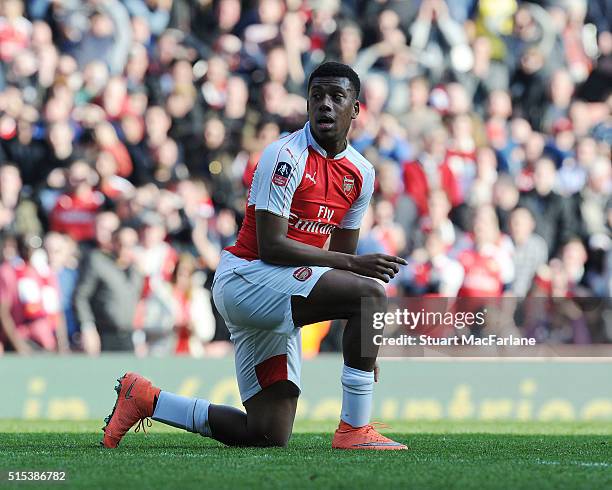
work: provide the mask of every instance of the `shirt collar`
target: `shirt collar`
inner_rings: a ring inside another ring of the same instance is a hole
[[[309,121],[305,123],[304,129],[306,136],[308,145],[311,147],[325,158],[328,158],[327,152],[318,144],[311,132],[310,125]],[[347,145],[345,149],[334,157],[333,160],[338,160],[344,158],[348,152],[350,146],[347,140]]]

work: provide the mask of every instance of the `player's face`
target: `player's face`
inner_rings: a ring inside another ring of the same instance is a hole
[[[318,77],[313,79],[308,96],[308,110],[311,129],[316,139],[321,142],[344,142],[352,120],[356,118],[359,112],[359,104],[355,99],[355,93],[348,78],[340,77]]]

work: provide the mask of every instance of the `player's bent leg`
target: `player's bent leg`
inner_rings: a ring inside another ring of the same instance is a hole
[[[214,405],[206,400],[178,395],[154,387],[149,380],[135,373],[127,373],[119,379],[116,389],[118,396],[111,415],[105,419],[104,436],[101,444],[108,448],[115,448],[130,428],[137,424],[137,432],[149,418],[160,422],[214,439],[231,446],[276,446],[285,447],[291,435],[299,391],[291,381],[280,381],[262,390],[245,402],[247,413],[230,406]]]
[[[286,446],[291,434],[299,391],[295,385],[289,381],[279,381],[260,391],[244,403],[247,413],[233,407],[212,404],[206,400],[186,397],[162,391],[159,396],[152,418],[157,421],[209,437],[230,446],[251,447]]]
[[[296,410],[299,391],[291,381],[280,381],[262,390],[245,402],[246,413],[233,407],[212,404],[200,399],[185,399],[187,418],[186,422],[180,425],[173,421],[172,414],[164,414],[164,410],[152,418],[159,421],[210,437],[229,446],[250,447],[267,447],[271,446],[286,447],[291,435]],[[207,417],[197,413],[197,407],[198,403],[207,407]],[[190,422],[188,412],[191,410],[195,414]],[[162,404],[166,392],[162,392]],[[177,395],[168,394],[167,396],[177,397]]]
[[[247,424],[250,433],[255,435],[258,441],[256,445],[286,447],[291,436],[296,412],[299,390],[291,381],[286,380],[276,382],[258,393],[244,403],[247,413]]]
[[[362,356],[361,350],[362,342],[374,345],[371,340],[378,332],[371,326],[371,322],[365,322],[362,329],[362,317],[371,317],[376,312],[385,312],[387,308],[387,299],[385,291],[382,285],[374,280],[344,270],[330,270],[321,277],[307,298],[293,295],[291,302],[293,320],[296,325],[301,326],[322,321],[334,319],[348,319],[343,335],[343,353],[345,364],[356,369],[367,371],[373,371],[376,359],[377,349],[368,350],[368,356]],[[363,297],[369,300],[362,303]]]
[[[344,363],[341,379],[343,390],[341,420],[332,442],[332,448],[343,449],[393,450],[408,448],[404,445],[391,440],[381,435],[369,424],[371,412],[374,378],[374,367],[378,350],[373,341],[374,335],[378,333],[373,327],[373,313],[386,312],[387,306],[387,298],[383,287],[375,281],[346,271],[332,270],[322,276],[307,298],[293,296],[292,301],[292,313],[295,324],[300,326],[325,320],[336,319],[348,319],[343,335],[343,351]],[[361,351],[364,344],[368,346],[367,353]]]

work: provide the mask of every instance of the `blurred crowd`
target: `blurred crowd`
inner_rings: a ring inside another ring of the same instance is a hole
[[[139,355],[223,355],[231,349],[226,328],[211,302],[210,285],[222,248],[232,244],[244,214],[246,194],[262,149],[282,134],[301,128],[306,120],[305,86],[308,75],[321,61],[336,60],[351,65],[362,78],[361,112],[350,133],[351,144],[377,167],[376,194],[363,224],[358,253],[383,252],[407,257],[409,264],[389,287],[390,294],[484,297],[609,298],[612,286],[612,172],[610,162],[612,87],[612,8],[609,0],[567,0],[522,2],[515,0],[0,0],[0,350],[31,351],[133,351]],[[612,328],[603,326],[580,337],[585,342],[609,342]],[[575,331],[555,333],[558,342],[577,342]]]

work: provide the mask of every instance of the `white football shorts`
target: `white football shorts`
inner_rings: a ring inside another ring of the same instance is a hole
[[[281,380],[289,380],[300,390],[301,356],[301,332],[293,323],[291,307],[291,295],[307,297],[322,275],[330,269],[329,267],[309,266],[296,267],[272,265],[259,260],[247,261],[224,250],[212,286],[213,298],[216,306],[227,324],[235,350],[236,373],[242,403],[263,389]]]

